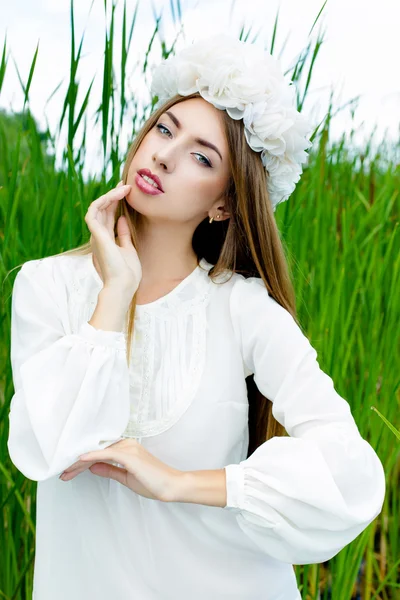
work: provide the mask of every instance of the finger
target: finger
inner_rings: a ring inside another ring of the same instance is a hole
[[[87,465],[85,467],[71,471],[62,473],[59,478],[63,481],[70,481],[82,472],[88,469]]]
[[[126,196],[133,186],[129,185],[121,185],[111,190],[106,194],[104,195],[105,203],[106,207],[111,205],[117,200],[119,200]],[[106,208],[105,207],[102,204],[102,208]]]
[[[121,186],[122,187],[111,190],[109,194],[104,195],[104,197],[100,197],[99,199],[92,202],[93,207],[99,210],[105,210],[112,205],[116,204],[126,196],[130,189],[129,187]],[[103,200],[97,204],[98,200],[101,198]]]
[[[67,473],[74,470],[81,465],[82,465],[82,461],[78,460],[62,472],[65,473]]]
[[[117,224],[117,231],[119,242],[121,247],[130,249],[134,248],[132,241],[131,234],[127,221],[126,217],[123,215],[118,218]]]
[[[99,450],[95,450],[84,453],[78,457],[83,461],[88,461],[92,460],[97,461],[107,459],[113,460],[112,454],[119,448],[125,448],[128,444],[130,448],[131,447],[136,445],[132,443],[136,440],[119,439],[118,441],[114,442],[105,448]],[[129,444],[126,443],[129,442]]]
[[[127,183],[125,184],[121,182],[120,183],[110,190],[98,198],[95,202],[101,198],[105,199],[112,198],[117,194],[119,196],[124,193],[126,194],[131,188],[132,186]]]
[[[114,188],[93,201],[88,208],[88,213],[92,208],[92,212],[94,212],[94,209],[103,209],[105,208],[114,202],[123,198],[133,186],[129,185],[124,185],[119,187]]]
[[[130,489],[135,493],[149,499],[158,500],[157,496],[152,493],[125,469],[115,466],[111,466],[111,470],[106,467],[109,466],[102,463],[97,463],[90,468],[90,471],[94,474],[103,477],[113,479],[124,485]]]
[[[115,460],[114,452],[111,448],[113,446],[109,446],[101,450],[97,450],[88,452],[83,454],[79,457],[83,464],[84,463],[93,462],[97,462],[107,460],[111,461]]]
[[[92,460],[84,462],[85,461],[79,461],[79,466],[78,466],[74,468],[70,467],[61,474],[62,476],[62,480],[65,481],[72,479],[82,472],[88,469],[96,463],[98,462],[98,459],[93,460],[92,458]],[[115,462],[117,461],[112,461]]]
[[[114,220],[117,207],[116,203],[126,196],[127,192],[130,188],[128,187],[122,186],[119,188],[114,190],[96,200],[91,203],[84,218],[90,230],[94,228],[99,232],[98,224],[104,213],[104,215],[107,221],[107,208],[115,202],[115,207],[110,208],[113,213],[112,218]],[[108,232],[110,233],[110,227],[107,223]]]
[[[99,462],[89,468],[92,473],[101,477],[113,479],[124,485],[127,485],[127,470],[116,466],[101,462]]]
[[[128,467],[129,455],[128,457],[125,449],[125,451],[112,448],[113,445],[101,450],[99,450],[87,453],[81,456],[82,461],[88,461],[110,463],[114,462],[119,464],[126,468]]]
[[[119,205],[117,202],[113,202],[106,210],[106,226],[109,232],[112,239],[113,240],[115,239],[114,230],[116,213]]]
[[[87,217],[85,217],[85,221],[88,222],[93,223],[93,221],[100,221],[106,228],[109,234],[114,241],[114,231],[115,217],[118,206],[119,201],[123,199],[127,195],[125,194],[121,197],[114,197],[104,202],[101,206],[93,207],[95,210],[88,210]]]
[[[107,477],[115,480],[129,488],[135,493],[150,499],[157,500],[158,498],[155,494],[151,493],[144,485],[125,469],[115,466],[110,469],[106,469],[108,465],[103,465],[103,463],[97,463],[90,468],[90,471],[94,474],[103,477]]]
[[[120,186],[124,185],[123,181],[121,181],[123,180],[119,181],[116,187],[122,187]]]
[[[83,468],[88,468],[89,465],[87,460],[86,462],[80,460],[75,463],[63,471],[63,473],[69,473],[76,470],[76,469]],[[92,462],[96,462],[93,460],[92,458]]]

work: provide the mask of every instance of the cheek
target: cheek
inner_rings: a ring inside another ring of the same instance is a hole
[[[194,173],[194,168],[190,175],[187,174],[174,181],[170,188],[172,193],[170,201],[172,206],[177,207],[178,212],[188,217],[193,217],[206,216],[222,189],[222,185],[217,178],[207,173],[203,174]]]
[[[137,170],[138,170],[143,166],[145,166],[141,164],[140,158],[139,156],[135,156],[130,165],[128,172],[127,179],[127,183],[132,184],[134,183],[134,178],[136,174]]]
[[[150,139],[148,134],[142,141],[133,158],[130,165],[129,170],[130,175],[135,174],[137,170],[141,168],[146,167],[150,168],[153,163],[153,155],[156,150]]]
[[[195,209],[201,209],[211,203],[215,193],[215,183],[209,177],[205,176],[201,177],[197,173],[193,173],[191,177],[185,177],[181,182],[181,184],[174,185],[174,189],[176,189],[178,196],[183,199],[190,198],[190,205]]]
[[[195,193],[197,203],[199,208],[204,208],[208,209],[214,202],[220,192],[219,183],[217,178],[211,175],[207,175],[202,178],[198,180],[194,189],[196,190]]]

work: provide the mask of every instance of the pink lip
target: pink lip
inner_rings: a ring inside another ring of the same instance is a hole
[[[139,175],[145,175],[153,179],[158,186],[159,190],[160,189],[163,193],[164,191],[161,181],[157,175],[152,173],[150,169],[144,168],[138,170]]]
[[[142,176],[138,173],[135,176],[135,182],[138,188],[145,193],[152,195],[158,195],[163,194],[163,191],[154,187],[154,186],[145,181]]]

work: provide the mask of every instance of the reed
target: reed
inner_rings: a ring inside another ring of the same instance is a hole
[[[400,253],[399,243],[400,173],[397,146],[384,142],[374,151],[370,142],[362,149],[355,147],[352,135],[335,142],[331,140],[330,124],[338,110],[330,104],[325,117],[314,132],[310,161],[290,201],[279,205],[275,213],[295,281],[299,315],[319,356],[321,367],[333,378],[337,391],[348,400],[361,433],[372,445],[385,465],[387,492],[382,513],[358,538],[327,563],[294,567],[304,600],[393,599],[399,591],[400,544],[399,539],[400,498],[399,493],[399,327]],[[104,60],[100,98],[92,98],[94,77],[88,84],[78,81],[85,31],[78,43],[75,37],[74,4],[71,0],[70,15],[71,38],[69,79],[64,99],[59,100],[60,84],[48,99],[58,96],[60,117],[56,131],[40,130],[29,108],[30,90],[40,52],[37,46],[27,78],[18,73],[24,100],[23,112],[15,114],[0,113],[0,275],[3,301],[0,314],[2,371],[0,389],[0,498],[2,513],[0,532],[0,599],[31,600],[35,535],[36,483],[25,478],[11,463],[7,450],[9,408],[13,390],[10,360],[10,297],[17,266],[28,260],[62,252],[87,241],[90,235],[83,218],[91,201],[117,183],[129,141],[153,109],[152,101],[140,108],[127,80],[132,61],[138,4],[129,18],[125,1],[118,13],[115,3],[105,2]],[[298,109],[303,107],[323,38],[320,34],[315,43],[309,43],[289,72],[298,89]],[[161,17],[157,16],[143,63],[135,67],[146,78],[149,53],[158,39],[161,59],[171,54],[182,29],[182,13],[179,0],[170,3],[171,17],[179,33],[170,45],[160,32]],[[88,127],[93,134],[95,124],[101,124],[98,142],[103,154],[101,175],[85,174]],[[7,80],[9,66],[7,42],[5,38],[0,65],[0,93]],[[61,166],[57,166],[55,155],[64,133]],[[273,28],[269,50],[274,54],[278,17]],[[242,28],[240,39],[256,38]],[[97,105],[94,120],[88,106],[94,101]],[[319,20],[324,4],[313,25]]]

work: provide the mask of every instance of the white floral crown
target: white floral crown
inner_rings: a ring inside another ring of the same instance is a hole
[[[225,33],[202,39],[183,49],[175,55],[171,55],[160,63],[151,67],[152,79],[151,94],[158,97],[155,110],[176,94],[184,96],[199,92],[203,98],[221,110],[225,109],[232,119],[243,119],[246,141],[253,150],[261,153],[261,159],[267,173],[267,188],[274,212],[277,205],[289,198],[302,174],[302,163],[307,162],[308,154],[304,151],[313,145],[307,136],[312,130],[310,123],[295,109],[295,90],[292,81],[286,81],[279,61],[267,52],[250,43],[246,43]]]

